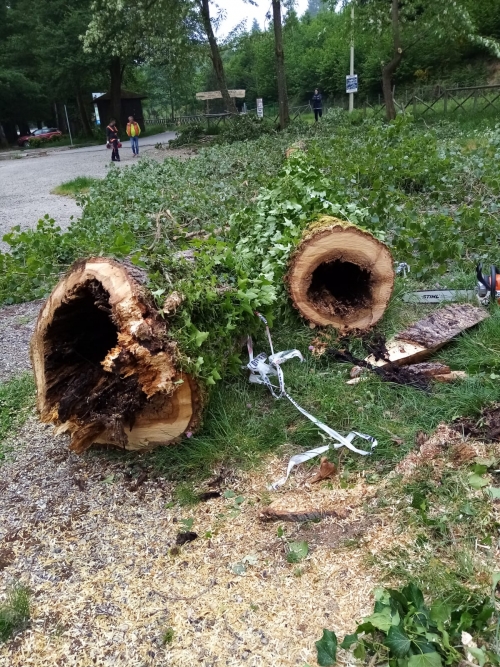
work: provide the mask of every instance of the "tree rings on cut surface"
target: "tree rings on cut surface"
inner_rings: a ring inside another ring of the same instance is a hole
[[[171,443],[198,425],[201,409],[198,385],[193,378],[180,372],[177,365],[177,344],[167,336],[167,323],[160,317],[145,285],[147,276],[134,266],[104,258],[94,258],[76,262],[56,287],[41,310],[31,344],[31,354],[37,390],[37,406],[43,422],[56,424],[59,432],[69,432],[71,436],[71,450],[81,453],[93,444],[108,444],[128,450],[144,450]]]
[[[293,303],[305,319],[317,325],[324,326],[330,325],[344,332],[355,329],[366,330],[375,324],[385,312],[393,290],[394,282],[393,258],[388,248],[370,234],[356,226],[332,217],[323,217],[307,229],[302,240],[292,255],[286,280]]]

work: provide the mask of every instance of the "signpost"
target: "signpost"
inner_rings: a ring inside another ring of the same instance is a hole
[[[349,112],[354,111],[354,93],[358,93],[357,76],[354,75],[354,60],[355,56],[354,33],[354,21],[355,17],[354,2],[351,8],[351,37],[350,60],[350,74],[347,78],[346,83],[346,90],[349,95]]]
[[[257,117],[262,118],[263,118],[264,114],[263,100],[262,98],[258,98],[256,102],[257,106]]]

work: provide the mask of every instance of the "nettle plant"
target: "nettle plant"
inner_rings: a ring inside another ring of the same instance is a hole
[[[495,604],[495,591],[500,575],[494,575],[492,597],[477,603],[455,609],[445,602],[437,602],[428,606],[420,589],[411,583],[400,590],[378,588],[375,592],[375,605],[373,614],[365,618],[353,634],[346,636],[340,645],[343,649],[352,650],[354,657],[361,661],[370,660],[387,663],[391,667],[440,667],[457,664],[466,657],[471,657],[482,667],[487,664],[499,665],[498,645],[492,648],[484,641],[480,648],[469,633],[492,637],[497,619]],[[316,643],[319,666],[324,667],[335,665],[337,658],[337,639],[333,631],[325,630],[322,639]]]

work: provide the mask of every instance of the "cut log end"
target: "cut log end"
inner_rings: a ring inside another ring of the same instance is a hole
[[[366,330],[375,324],[383,315],[389,302],[394,284],[393,258],[387,247],[368,233],[349,223],[330,217],[325,217],[310,228],[292,257],[287,280],[292,301],[304,318],[317,325],[334,327],[344,332],[351,330]]]
[[[40,313],[32,341],[31,352],[37,390],[37,405],[43,422],[56,424],[59,432],[70,432],[71,448],[80,454],[93,444],[108,444],[128,450],[144,450],[174,442],[180,436],[197,425],[201,411],[199,392],[196,382],[177,368],[177,347],[168,337],[165,322],[161,320],[147,291],[140,270],[108,259],[98,258],[76,263],[56,287]]]

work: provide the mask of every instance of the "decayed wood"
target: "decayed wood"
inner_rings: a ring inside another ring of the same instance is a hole
[[[200,393],[196,381],[177,367],[178,352],[176,343],[168,338],[166,322],[159,317],[153,301],[145,287],[146,275],[136,267],[103,257],[76,262],[56,287],[41,310],[31,344],[31,355],[37,389],[37,405],[42,421],[56,424],[58,432],[70,432],[72,450],[81,453],[93,444],[108,444],[129,450],[143,450],[173,442],[181,435],[197,426],[201,411]]]
[[[423,361],[454,338],[460,333],[474,326],[489,317],[487,311],[482,308],[468,304],[453,304],[437,311],[398,334],[386,344],[387,352],[385,359],[378,359],[371,355],[364,360],[375,366],[382,366],[390,362],[397,365],[411,364]]]
[[[449,374],[451,371],[450,367],[445,364],[438,362],[422,362],[424,363],[415,364],[408,368],[409,372],[421,375],[428,377],[432,377],[445,374]]]
[[[366,330],[375,324],[383,315],[390,299],[394,283],[393,257],[387,247],[370,234],[349,223],[328,216],[322,218],[307,229],[301,241],[292,255],[286,280],[293,303],[303,317],[314,324],[324,326],[330,325],[345,332],[352,329]]]
[[[297,508],[296,510],[280,508],[274,508],[272,505],[266,508],[259,514],[259,519],[264,522],[278,521],[291,522],[300,522],[313,521],[329,517],[339,518],[339,514],[333,510],[323,510],[311,507],[305,508]]]

